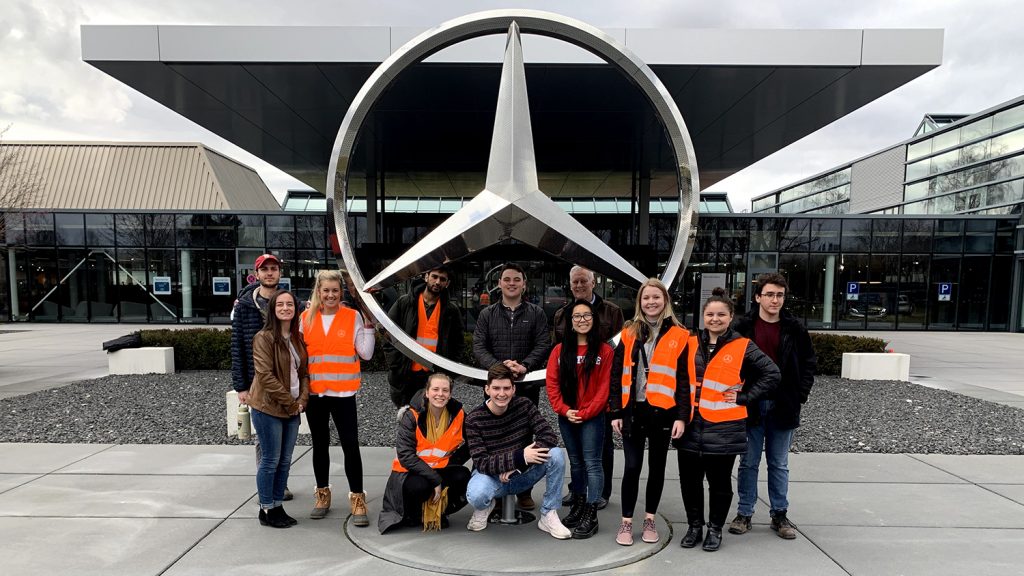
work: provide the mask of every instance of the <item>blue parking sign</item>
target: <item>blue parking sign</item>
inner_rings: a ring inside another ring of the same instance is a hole
[[[951,301],[952,283],[947,282],[943,282],[938,284],[938,301]]]
[[[859,289],[860,287],[858,282],[847,282],[847,301],[855,301],[859,300]]]

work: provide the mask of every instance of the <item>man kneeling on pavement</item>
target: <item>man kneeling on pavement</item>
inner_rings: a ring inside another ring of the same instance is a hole
[[[546,483],[538,524],[539,529],[558,539],[569,539],[572,532],[563,525],[557,513],[561,503],[561,493],[565,469],[565,456],[558,446],[559,437],[534,405],[526,398],[515,396],[514,373],[504,364],[495,364],[489,369],[484,390],[488,397],[487,401],[467,415],[464,425],[464,431],[474,466],[467,490],[467,499],[474,511],[467,527],[471,531],[480,531],[486,528],[496,499],[528,490],[543,479]]]

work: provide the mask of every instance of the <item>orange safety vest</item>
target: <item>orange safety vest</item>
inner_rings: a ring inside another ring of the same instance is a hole
[[[439,327],[442,303],[439,301],[435,304],[432,317],[428,318],[426,312],[426,308],[421,294],[418,300],[418,318],[416,340],[423,347],[432,352],[437,352],[439,333]],[[413,362],[412,371],[427,371],[428,368],[418,363]]]
[[[668,409],[676,405],[674,396],[676,388],[676,370],[679,356],[685,348],[689,334],[687,329],[678,326],[674,326],[658,340],[649,363],[646,390],[648,403],[659,408]],[[634,331],[626,329],[622,333],[622,341],[624,345],[624,353],[621,392],[621,401],[623,409],[628,404],[632,383],[632,370],[634,366],[632,351],[636,338]]]
[[[418,424],[419,415],[417,411],[409,408],[416,422],[417,456],[433,469],[446,467],[451,455],[463,442],[463,424],[465,413],[461,409],[451,422],[448,428],[438,439],[435,444],[430,443]],[[394,472],[408,472],[396,456],[391,467]]]
[[[689,343],[688,367],[690,378],[691,422],[695,411],[699,409],[702,419],[713,423],[742,420],[747,417],[747,407],[724,401],[724,393],[732,388],[741,388],[743,384],[740,374],[748,342],[747,338],[738,338],[727,343],[718,350],[706,367],[702,380],[697,379],[695,365],[695,357],[700,346],[697,337],[691,337]],[[699,406],[695,405],[697,389],[701,388]]]
[[[342,306],[338,310],[328,333],[324,333],[321,313],[317,310],[305,310],[302,315],[305,342],[307,346],[310,384],[310,393],[321,394],[329,390],[336,392],[358,392],[361,380],[360,363],[355,346],[355,336],[352,332],[354,328],[357,314],[355,310]]]

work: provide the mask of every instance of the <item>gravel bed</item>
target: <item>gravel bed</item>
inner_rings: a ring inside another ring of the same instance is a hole
[[[224,393],[230,387],[230,374],[225,371],[202,371],[170,375],[112,376],[73,383],[68,386],[0,400],[0,442],[232,444],[250,443],[225,436]],[[1024,410],[907,383],[883,381],[852,381],[820,376],[803,414],[803,423],[794,440],[794,451],[815,452],[981,454],[1024,454]],[[393,446],[395,415],[383,373],[366,373],[363,389],[359,396],[360,442],[367,446]],[[482,390],[474,385],[456,385],[454,394],[470,409],[482,401]],[[557,431],[557,424],[546,399],[542,399],[542,410]],[[299,444],[309,444],[309,436],[300,435]]]

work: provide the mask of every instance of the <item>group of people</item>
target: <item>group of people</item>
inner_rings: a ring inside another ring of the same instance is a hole
[[[756,291],[757,308],[737,319],[732,301],[719,288],[702,304],[702,329],[692,334],[675,315],[666,285],[650,278],[638,289],[634,317],[626,323],[620,308],[594,294],[595,274],[577,265],[569,272],[573,301],[556,311],[552,332],[542,308],[523,299],[527,279],[522,267],[510,262],[500,270],[501,299],[479,312],[473,339],[473,356],[487,371],[483,403],[469,410],[452,397],[453,379],[408,359],[390,343],[385,343],[391,400],[399,408],[394,459],[377,523],[381,534],[404,524],[429,530],[447,528],[449,515],[470,504],[469,531],[484,530],[497,502],[514,493],[519,508],[536,509],[531,488],[545,480],[537,526],[557,539],[590,538],[598,532],[598,514],[611,496],[613,464],[612,432],[622,437],[625,460],[621,489],[621,521],[614,540],[625,547],[634,543],[633,521],[645,453],[648,469],[640,539],[648,544],[660,541],[656,516],[663,491],[669,445],[676,446],[680,490],[689,524],[680,546],[718,550],[733,496],[731,472],[739,455],[739,506],[727,531],[739,535],[751,530],[761,452],[767,455],[771,528],[785,539],[797,537],[788,516],[788,451],[814,379],[815,357],[806,328],[782,308],[789,284],[779,273],[760,276]],[[359,360],[373,356],[373,329],[355,309],[342,305],[342,284],[339,272],[319,272],[308,310],[288,292],[275,290],[281,261],[267,254],[256,261],[258,282],[239,294],[234,320],[235,383],[240,399],[251,407],[259,441],[257,482],[261,523],[280,528],[296,523],[282,509],[300,412],[306,411],[312,435],[316,496],[311,518],[324,518],[330,506],[328,419],[333,418],[342,441],[354,525],[368,526],[354,397],[360,386]],[[423,284],[396,301],[388,316],[426,349],[451,358],[462,353],[462,315],[447,293],[451,272],[443,266],[427,271]],[[559,425],[556,432],[539,411],[540,384],[523,380],[527,373],[546,367],[545,390]],[[566,462],[570,473],[569,494],[562,496]],[[251,348],[249,372],[243,370],[247,339]],[[258,332],[253,311],[265,317]],[[705,515],[705,478],[710,504]],[[563,505],[571,507],[563,518],[557,512]]]

